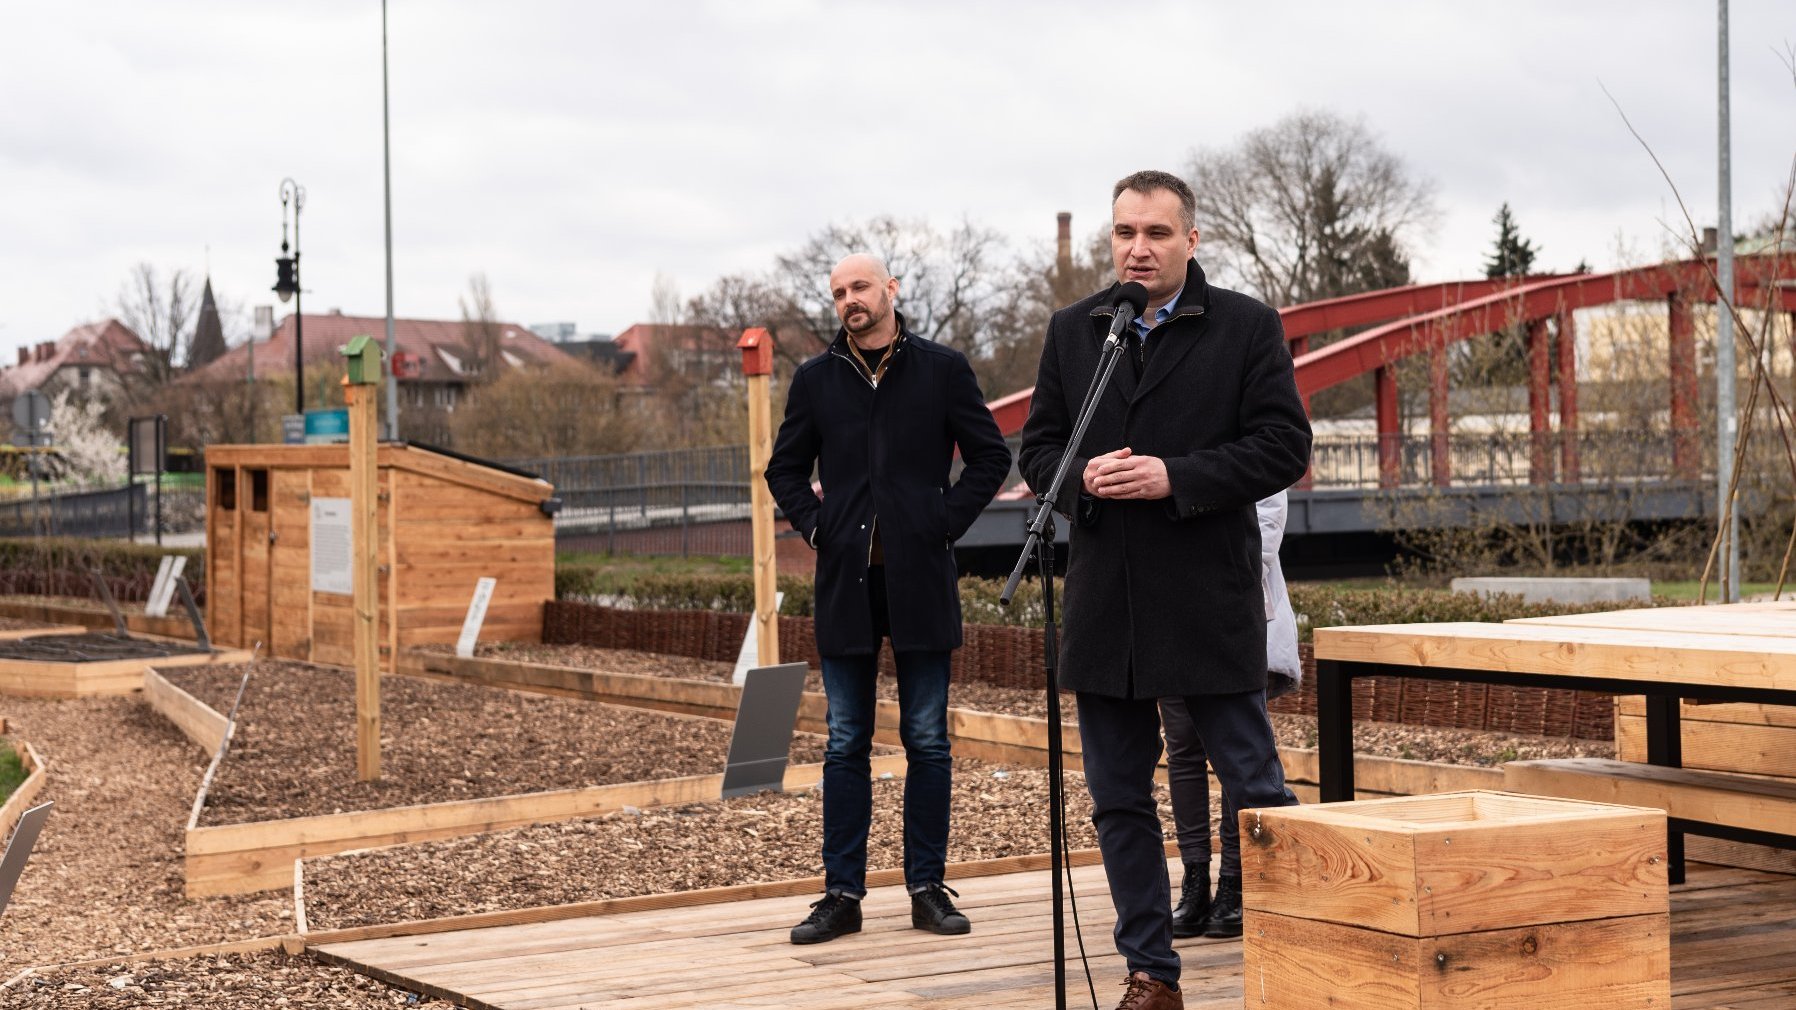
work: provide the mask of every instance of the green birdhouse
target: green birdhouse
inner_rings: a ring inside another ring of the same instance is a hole
[[[377,384],[381,379],[381,369],[382,351],[378,344],[369,335],[359,335],[352,338],[347,346],[340,348],[340,353],[346,358],[347,382],[354,384]]]

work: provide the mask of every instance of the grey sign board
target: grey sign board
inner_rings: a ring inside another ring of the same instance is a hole
[[[44,443],[43,436],[50,422],[50,402],[44,394],[35,390],[28,390],[15,397],[12,404],[12,418],[22,437],[26,439],[25,445],[35,446]]]
[[[770,790],[781,790],[807,669],[803,662],[775,666],[754,668],[747,671],[735,721],[722,790],[723,798]]]
[[[53,806],[50,801],[23,812],[3,857],[0,857],[0,914],[4,911],[44,824]]]

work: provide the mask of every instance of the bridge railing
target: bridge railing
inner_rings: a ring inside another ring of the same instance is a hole
[[[1444,435],[1321,435],[1313,440],[1309,486],[1318,489],[1428,486],[1495,486],[1537,483],[1601,483],[1660,480],[1675,476],[1694,478],[1714,473],[1712,443],[1692,432],[1680,436],[1667,431],[1597,431],[1570,433],[1491,432]]]

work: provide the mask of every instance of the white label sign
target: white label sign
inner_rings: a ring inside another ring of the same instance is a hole
[[[732,683],[738,686],[744,685],[749,670],[760,667],[758,648],[757,621],[752,614],[732,675]],[[776,593],[775,615],[783,604],[783,590]]]
[[[312,498],[311,505],[310,558],[311,562],[311,587],[313,591],[353,596],[351,552],[351,500],[347,498]]]
[[[470,604],[456,648],[456,655],[465,658],[472,656],[481,626],[496,583],[493,577],[483,577],[478,580],[475,592]]]
[[[162,603],[164,586],[168,583],[170,570],[176,556],[166,554],[161,560],[158,570],[147,598],[145,610],[147,616],[160,617],[166,615],[166,605]]]
[[[152,594],[151,602],[155,608],[150,614],[160,617],[166,616],[183,575],[187,557],[183,555],[165,556],[165,561],[170,562],[166,575],[162,579],[159,591]]]

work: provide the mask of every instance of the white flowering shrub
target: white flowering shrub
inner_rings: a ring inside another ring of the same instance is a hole
[[[103,420],[103,405],[96,398],[77,403],[66,390],[52,399],[50,436],[64,464],[66,479],[79,484],[117,484],[126,481],[127,458],[123,441],[106,427]]]

